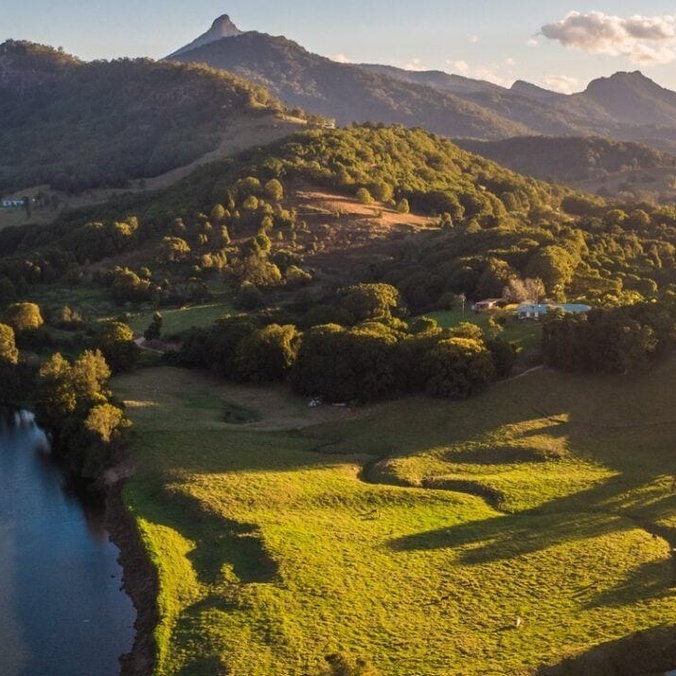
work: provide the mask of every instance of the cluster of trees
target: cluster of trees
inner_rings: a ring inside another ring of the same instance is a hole
[[[565,314],[560,310],[549,311],[543,326],[543,352],[546,363],[564,370],[610,373],[627,373],[642,368],[659,355],[676,348],[676,306],[673,295],[669,300],[659,303],[640,303],[629,306],[610,308],[595,308],[581,315]]]
[[[136,365],[140,350],[133,341],[133,332],[126,324],[114,321],[98,322],[88,325],[77,312],[65,305],[57,311],[44,312],[36,303],[28,302],[0,303],[0,402],[12,405],[23,404],[34,408],[39,423],[51,432],[54,452],[65,461],[70,471],[88,480],[99,477],[103,469],[119,459],[123,450],[129,423],[119,402],[115,401],[107,387],[111,373],[129,370]],[[70,331],[66,339],[61,331],[55,336],[53,331],[56,327]],[[75,354],[71,359],[58,350],[60,346]]]
[[[262,182],[250,175],[218,188],[219,202],[212,203],[206,214],[201,211],[190,216],[139,220],[135,215],[107,221],[90,221],[74,227],[60,221],[51,226],[7,229],[0,233],[0,243],[7,255],[0,261],[0,297],[16,298],[19,287],[63,279],[75,284],[87,277],[107,287],[113,299],[118,305],[147,303],[163,305],[205,301],[210,296],[205,282],[211,278],[221,279],[236,289],[245,284],[263,288],[286,287],[296,289],[312,281],[311,275],[301,268],[303,258],[292,251],[296,237],[296,213],[281,206],[285,188],[277,178]],[[143,264],[135,268],[113,265],[88,272],[90,264],[122,255],[133,251],[143,251]]]
[[[537,280],[537,296],[554,300],[583,299],[595,305],[623,305],[656,297],[676,287],[676,208],[638,204],[614,204],[519,176],[459,149],[450,142],[418,129],[364,125],[345,129],[315,129],[200,170],[152,200],[139,196],[98,210],[66,215],[52,225],[0,230],[0,298],[22,296],[31,284],[92,279],[108,287],[115,303],[165,305],[205,301],[209,296],[210,281],[221,280],[237,293],[237,306],[248,311],[269,304],[270,293],[296,290],[314,282],[312,255],[332,239],[330,224],[311,228],[285,202],[288,188],[296,179],[322,184],[365,200],[378,199],[405,212],[409,207],[434,216],[438,226],[388,242],[387,256],[375,256],[372,263],[357,270],[342,270],[342,281],[384,282],[396,287],[414,314],[447,307],[461,294],[469,300],[503,296],[517,300],[534,296],[527,280]],[[359,232],[341,228],[340,247],[358,242]],[[117,257],[135,252],[138,267],[116,265]],[[333,317],[316,311],[314,323],[334,322]],[[90,264],[105,259],[111,260],[92,271]]]
[[[334,402],[355,401],[372,401],[412,392],[424,392],[436,396],[462,398],[475,394],[499,377],[507,375],[514,361],[514,351],[507,343],[484,337],[479,327],[466,323],[453,329],[442,330],[433,320],[419,319],[409,324],[393,315],[400,308],[397,290],[385,284],[360,284],[343,290],[338,296],[339,302],[336,312],[346,319],[346,326],[333,323],[316,325],[302,332],[293,324],[281,325],[248,315],[227,316],[209,328],[191,331],[185,338],[181,351],[175,359],[182,365],[211,369],[221,376],[242,381],[267,382],[288,380],[296,392]]]
[[[103,469],[118,460],[123,450],[130,424],[121,405],[115,401],[107,387],[111,372],[101,352],[88,350],[72,362],[57,352],[39,368],[37,385],[34,395],[34,406],[38,423],[51,432],[53,451],[66,462],[70,470],[82,477],[91,479],[99,477]]]

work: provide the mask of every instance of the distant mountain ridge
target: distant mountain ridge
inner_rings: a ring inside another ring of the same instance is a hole
[[[676,169],[676,157],[639,143],[616,141],[598,137],[538,137],[531,136],[511,138],[497,141],[456,140],[456,144],[465,149],[488,158],[521,174],[528,175],[547,181],[579,182],[616,172],[633,170]]]
[[[518,135],[599,135],[646,143],[665,150],[676,149],[676,93],[661,87],[640,73],[621,73],[592,81],[585,91],[568,96],[519,80],[510,88],[441,71],[411,71],[380,64],[342,64],[312,53],[283,36],[274,37],[263,33],[247,32],[201,42],[208,33],[175,52],[169,58],[187,62],[199,62],[230,71],[268,88],[288,105],[303,107],[309,112],[336,118],[341,123],[371,121],[419,126],[447,136],[493,140]]]
[[[186,63],[202,63],[228,71],[267,88],[288,105],[301,107],[311,113],[335,118],[340,124],[369,121],[403,124],[407,126],[422,126],[431,131],[448,136],[464,136],[495,139],[530,132],[527,127],[450,92],[442,92],[432,87],[402,81],[384,74],[369,71],[352,64],[342,64],[309,52],[296,43],[284,37],[250,31],[225,39],[220,39],[186,51],[177,50],[171,58]]]

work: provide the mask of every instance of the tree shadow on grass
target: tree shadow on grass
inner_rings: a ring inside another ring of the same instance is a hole
[[[676,577],[674,567],[670,561],[657,561],[644,564],[631,572],[619,585],[612,589],[596,595],[585,605],[586,608],[611,607],[619,607],[652,600],[658,600],[676,595]],[[676,654],[674,661],[676,665]]]
[[[589,539],[631,528],[631,524],[619,517],[598,513],[537,514],[525,512],[514,515],[507,515],[407,536],[391,541],[389,546],[395,551],[419,551],[449,548],[462,548],[459,554],[460,561],[467,564],[479,564],[515,558],[574,540]]]
[[[535,672],[537,676],[642,676],[667,672],[676,666],[676,631],[674,627],[661,626],[632,634],[624,638],[602,644],[578,656],[565,659],[556,665],[542,666]]]
[[[601,501],[625,488],[626,482],[622,476],[616,476],[588,490],[551,501],[546,505],[546,509],[540,508],[478,521],[467,522],[445,528],[398,538],[390,542],[390,547],[396,551],[429,550],[447,548],[463,548],[459,555],[461,561],[470,564],[510,559],[576,540],[587,539],[634,528],[635,524],[620,515],[610,514],[595,507]],[[581,505],[588,505],[588,511],[581,511]]]
[[[160,489],[151,507],[153,520],[178,532],[184,537],[194,543],[194,548],[187,555],[201,583],[213,585],[223,581],[223,567],[230,565],[239,581],[246,583],[272,582],[277,580],[279,572],[277,563],[267,551],[259,529],[256,525],[232,521],[206,509],[202,503],[196,499],[171,490]]]

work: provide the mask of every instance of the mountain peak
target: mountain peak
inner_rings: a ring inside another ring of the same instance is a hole
[[[207,33],[216,33],[220,35],[220,37],[233,37],[242,33],[231,20],[228,14],[223,14],[214,20],[210,29]]]
[[[223,14],[214,20],[210,29],[188,44],[172,53],[167,58],[171,58],[218,40],[225,38],[235,37],[243,33],[232,21],[228,14]]]
[[[610,76],[591,81],[583,94],[584,98],[592,101],[607,111],[617,120],[623,123],[646,125],[673,125],[676,121],[676,93],[662,87],[638,71],[631,72],[618,72]]]
[[[607,77],[603,77],[593,80],[588,84],[587,91],[592,91],[604,88],[611,88],[620,86],[633,88],[640,87],[651,87],[657,89],[662,89],[653,81],[644,75],[639,70],[630,72],[624,71],[619,71]]]

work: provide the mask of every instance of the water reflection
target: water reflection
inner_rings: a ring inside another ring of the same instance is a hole
[[[62,474],[49,453],[48,439],[29,412],[0,411],[0,643],[0,675],[5,676],[112,676],[119,673],[118,656],[130,649],[133,639],[134,610],[128,597],[120,591],[121,570],[117,562],[118,550],[110,541],[103,525],[101,505],[90,501],[83,502],[73,489],[65,485]]]

